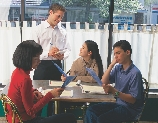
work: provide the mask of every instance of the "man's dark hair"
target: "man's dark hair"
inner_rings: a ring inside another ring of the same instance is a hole
[[[66,12],[66,11],[65,7],[58,3],[54,3],[49,7],[49,11],[52,10],[53,12],[53,13],[57,11],[58,10],[65,12]]]
[[[26,71],[28,71],[32,69],[32,58],[38,55],[41,55],[43,51],[42,47],[40,46],[42,45],[40,45],[33,40],[26,40],[28,41],[24,41],[19,44],[16,49],[13,55],[13,63],[15,67],[20,68]]]
[[[113,50],[115,47],[119,47],[124,50],[125,53],[128,49],[130,52],[130,54],[132,54],[132,50],[131,46],[129,42],[125,40],[121,40],[117,42],[113,45]]]

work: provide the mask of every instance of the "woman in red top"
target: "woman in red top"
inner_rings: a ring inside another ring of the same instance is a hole
[[[60,96],[64,89],[60,88],[56,88],[52,90],[49,92],[44,96],[39,92],[32,88],[32,82],[29,74],[32,69],[36,69],[40,62],[40,55],[42,54],[43,50],[41,46],[34,41],[32,40],[27,40],[29,41],[24,41],[19,44],[16,49],[13,55],[13,63],[16,68],[13,72],[11,78],[11,80],[8,92],[8,96],[10,97],[17,107],[24,123],[76,123],[75,115],[66,113],[62,114],[55,115],[48,117],[37,117],[36,114],[39,111],[53,98]],[[9,123],[11,123],[12,119],[12,111],[10,107],[9,106],[7,107],[9,112],[7,116],[7,119]],[[20,122],[19,121],[17,117],[16,119],[16,123]]]

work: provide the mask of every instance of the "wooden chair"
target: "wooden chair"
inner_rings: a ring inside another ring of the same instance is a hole
[[[136,120],[129,121],[131,120],[127,121],[121,122],[124,123],[139,123],[139,121],[143,112],[147,98],[148,98],[149,86],[147,80],[144,78],[142,78],[144,87],[144,104],[143,109],[138,119]]]
[[[2,93],[0,99],[2,102],[2,103],[4,110],[5,115],[6,117],[8,113],[7,106],[8,104],[11,108],[13,113],[12,119],[12,123],[15,123],[15,118],[17,117],[18,118],[20,123],[24,123],[22,121],[22,119],[18,110],[17,107],[8,96]]]

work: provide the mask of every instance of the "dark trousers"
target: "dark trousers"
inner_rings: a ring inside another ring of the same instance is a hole
[[[60,60],[41,60],[41,62],[38,66],[36,70],[35,68],[33,79],[34,80],[61,80],[61,75],[62,75],[53,63],[54,62],[59,66],[62,68],[62,65]],[[52,101],[48,103],[47,114],[47,116],[52,116],[53,113],[54,115],[54,110],[53,105],[54,107],[54,102]],[[40,112],[36,115],[40,116],[41,114],[41,112]]]
[[[74,115],[69,113],[64,113],[62,114],[55,115],[48,117],[43,117],[45,118],[39,117],[37,117],[33,119],[28,121],[24,121],[24,123],[77,123],[77,122]]]
[[[38,66],[36,70],[35,68],[33,79],[34,80],[61,80],[61,75],[62,75],[56,67],[57,66],[54,66],[53,62],[54,62],[61,67],[62,67],[61,61],[59,60],[41,60],[41,62]]]
[[[107,102],[96,104],[95,104],[91,106],[90,105],[86,111],[85,119],[84,123],[122,123],[123,121],[130,120],[134,120],[136,116],[132,116],[131,112],[124,106],[116,103]]]

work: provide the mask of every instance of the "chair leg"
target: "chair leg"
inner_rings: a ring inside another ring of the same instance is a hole
[[[15,113],[13,113],[12,122],[13,123],[15,123]]]

